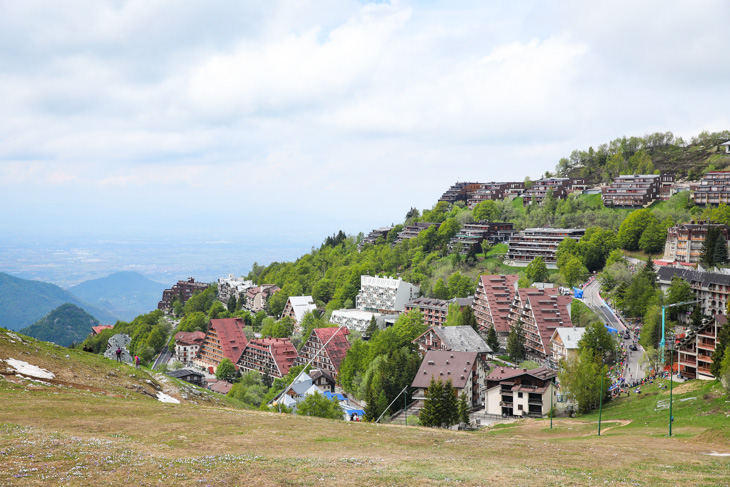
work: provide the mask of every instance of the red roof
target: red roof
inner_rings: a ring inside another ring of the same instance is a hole
[[[225,395],[231,390],[232,386],[232,384],[226,381],[217,381],[217,382],[213,384],[210,388],[211,391],[219,393]]]
[[[200,331],[195,331],[193,332],[180,332],[175,335],[175,343],[182,345],[200,345],[205,338],[206,334]]]
[[[280,372],[282,377],[288,374],[290,368],[294,363],[298,355],[295,347],[288,338],[264,338],[262,339],[254,339],[248,342],[247,348],[256,349],[269,353],[273,358]]]
[[[528,301],[535,321],[543,347],[543,349],[547,354],[550,349],[550,340],[556,328],[572,327],[573,325],[567,307],[573,300],[572,296],[558,295],[558,288],[553,288],[535,289],[518,289],[523,308]]]
[[[100,325],[96,326],[92,327],[93,334],[97,335],[98,334],[107,329],[111,329],[115,326],[113,325]]]
[[[519,279],[519,275],[482,275],[480,278],[480,286],[477,292],[480,303],[486,303],[489,309],[491,315],[491,319],[497,332],[509,333],[509,321],[510,309],[515,293],[515,284]],[[474,304],[476,309],[477,303]]]
[[[244,324],[242,318],[228,318],[226,319],[214,319],[210,320],[209,330],[215,330],[219,341],[220,347],[225,357],[229,359],[236,364],[248,342],[243,332],[243,328]]]
[[[340,365],[350,347],[347,337],[349,331],[346,327],[338,328],[322,328],[314,329],[313,332],[319,339],[322,344],[327,343],[325,350],[334,367],[336,372],[339,372]],[[331,341],[327,342],[331,337]]]

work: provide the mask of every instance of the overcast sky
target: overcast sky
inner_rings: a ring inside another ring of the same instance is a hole
[[[340,0],[234,2],[211,0],[64,1],[0,0],[0,231],[51,233],[65,227],[80,232],[128,233],[183,232],[268,236],[287,235],[317,244],[339,228],[355,233],[401,220],[410,206],[430,207],[455,180],[520,180],[552,170],[562,156],[621,137],[666,130],[685,137],[730,128],[728,90],[730,79],[730,1],[483,1],[364,2]]]

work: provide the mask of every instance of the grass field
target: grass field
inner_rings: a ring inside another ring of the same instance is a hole
[[[624,485],[629,486],[670,485],[716,486],[730,484],[730,458],[708,454],[730,452],[727,430],[727,400],[716,385],[678,386],[676,399],[685,406],[676,409],[676,437],[666,438],[664,411],[653,412],[664,391],[656,385],[647,387],[641,397],[612,402],[603,410],[603,436],[596,437],[596,414],[578,419],[557,418],[551,430],[549,420],[524,420],[469,432],[326,420],[239,409],[233,403],[190,393],[145,371],[30,340],[20,343],[0,330],[0,359],[17,358],[53,371],[58,378],[45,384],[22,379],[0,364],[0,485],[172,485],[444,485]],[[180,400],[182,404],[164,404],[149,396],[159,386]]]

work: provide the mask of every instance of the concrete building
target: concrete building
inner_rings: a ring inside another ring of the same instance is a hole
[[[251,288],[246,291],[246,301],[245,308],[254,313],[264,310],[270,296],[276,292],[281,291],[279,287],[273,284],[263,284],[263,285]]]
[[[183,364],[192,363],[198,352],[206,336],[206,333],[199,331],[193,332],[179,332],[174,336],[175,344],[175,348],[174,357]]]
[[[668,180],[670,187],[674,179],[672,174],[657,175],[652,174],[648,175],[623,175],[616,177],[611,185],[602,188],[602,199],[605,207],[639,208],[647,206],[661,197],[661,193],[664,181]]]
[[[169,314],[172,310],[172,303],[176,298],[185,304],[189,298],[193,296],[197,292],[201,292],[205,290],[209,287],[209,284],[197,282],[192,277],[185,281],[179,281],[169,289],[165,289],[163,292],[162,299],[158,304],[158,309],[162,310]]]
[[[730,204],[730,171],[713,171],[705,174],[698,184],[690,187],[693,192],[691,196],[696,205],[704,206],[709,205],[718,205],[722,203]]]
[[[481,243],[485,241],[492,245],[508,241],[514,233],[514,227],[512,223],[504,222],[497,222],[481,221],[476,223],[464,224],[452,239],[448,242],[448,249],[450,253],[456,252],[457,248],[460,254],[466,255],[474,249],[481,254]]]
[[[388,233],[394,228],[391,226],[374,229],[358,243],[358,250],[361,250],[362,246],[369,244],[369,245],[373,245],[377,243],[379,239],[382,239],[383,243],[385,243],[385,238],[386,240]]]
[[[339,373],[341,363],[350,347],[347,337],[349,330],[345,327],[339,328],[322,328],[314,329],[300,350],[296,359],[293,365],[306,365],[309,361],[313,359],[312,366],[328,373],[336,379]]]
[[[227,278],[218,278],[218,299],[226,305],[231,296],[234,296],[237,300],[241,297],[245,296],[247,290],[255,286],[253,281],[244,279],[243,277],[236,277],[231,274],[229,274]]]
[[[556,370],[558,368],[560,361],[567,361],[568,359],[575,358],[578,354],[578,344],[580,340],[585,332],[586,328],[567,327],[555,329],[550,340],[550,345],[551,353],[550,364],[551,368]]]
[[[295,347],[288,338],[265,338],[250,340],[242,352],[237,363],[240,370],[245,371],[255,371],[264,374],[268,373],[271,377],[280,378],[288,374],[289,370],[294,363],[298,355]]]
[[[703,246],[708,228],[713,227],[719,228],[726,240],[730,241],[730,227],[723,224],[716,224],[703,221],[700,221],[687,224],[681,224],[668,229],[663,258],[663,260],[672,262],[673,261],[691,263],[695,264],[699,263]]]
[[[412,396],[415,402],[414,409],[421,409],[426,399],[426,393],[430,385],[432,378],[438,381],[446,382],[450,379],[458,397],[465,394],[469,408],[477,408],[483,404],[480,387],[484,382],[487,374],[487,365],[478,352],[465,352],[432,350],[427,352],[412,383],[412,387],[416,389]]]
[[[677,347],[677,356],[678,372],[682,375],[692,379],[714,380],[716,378],[711,372],[712,356],[716,348],[719,334],[721,330],[727,324],[727,315],[716,314],[713,319],[708,319],[696,330],[689,330],[684,336],[680,338]]]
[[[730,294],[730,274],[707,272],[693,269],[669,267],[658,267],[657,272],[657,281],[662,291],[666,294],[674,277],[678,277],[688,282],[693,290],[696,299],[700,300],[700,310],[703,316],[725,315]],[[679,315],[679,322],[687,322],[687,315]]]
[[[424,322],[427,326],[444,326],[448,312],[448,308],[450,304],[458,304],[462,310],[466,307],[472,307],[474,297],[462,298],[454,298],[450,300],[445,300],[434,298],[419,297],[405,305],[405,314],[417,309],[423,314]]]
[[[541,367],[529,370],[509,368],[496,368],[486,377],[485,413],[507,417],[517,416],[528,417],[542,417],[549,413],[552,398],[552,405],[557,403],[557,389],[554,385],[555,372],[545,367]]]
[[[364,333],[370,324],[372,318],[375,317],[378,328],[383,330],[387,325],[388,321],[394,321],[398,316],[398,314],[387,314],[360,310],[358,309],[340,309],[332,312],[329,323],[347,327],[349,330]]]
[[[214,319],[210,320],[208,330],[195,358],[193,360],[193,364],[206,370],[214,372],[222,360],[226,358],[230,360],[235,365],[248,341],[243,333],[244,323],[242,318],[227,318],[225,319]]]
[[[552,355],[550,340],[556,328],[573,327],[570,315],[570,307],[573,297],[559,294],[558,288],[552,288],[538,289],[530,288],[528,289],[518,289],[513,300],[510,313],[510,330],[521,323],[525,338],[525,346],[527,358],[542,363],[548,363]]]
[[[562,240],[566,238],[570,238],[579,241],[585,233],[585,229],[541,228],[530,228],[513,235],[509,242],[509,246],[507,259],[512,266],[526,266],[538,256],[542,257],[548,268],[557,268],[557,259],[556,255],[557,247]]]
[[[394,243],[394,246],[402,242],[416,237],[423,231],[435,225],[437,226],[439,225],[435,223],[425,222],[419,222],[412,225],[406,226],[398,235]]]
[[[361,287],[356,299],[356,308],[365,311],[385,313],[401,312],[405,310],[405,305],[409,302],[418,297],[420,289],[419,287],[404,281],[400,278],[395,279],[387,277],[369,276],[362,275],[361,278]]]
[[[479,279],[473,307],[476,320],[480,330],[484,333],[491,327],[495,328],[502,348],[506,348],[506,342],[509,331],[509,321],[511,306],[517,289],[518,275],[482,275]]]
[[[458,201],[462,201],[466,202],[468,199],[470,194],[479,189],[482,183],[474,182],[457,182],[448,189],[439,199],[439,201],[444,201],[450,203],[454,203]]]
[[[437,327],[431,327],[424,333],[411,342],[415,344],[423,357],[428,351],[433,350],[468,352],[477,352],[483,360],[487,360],[492,353],[491,349],[480,335],[469,326],[459,326]]]

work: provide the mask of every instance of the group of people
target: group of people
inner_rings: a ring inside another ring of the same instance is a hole
[[[121,348],[122,347],[118,347],[115,352],[117,362],[123,362],[122,358],[123,352]],[[140,364],[141,361],[139,356],[135,355],[134,359],[134,363],[136,368],[139,368]]]

